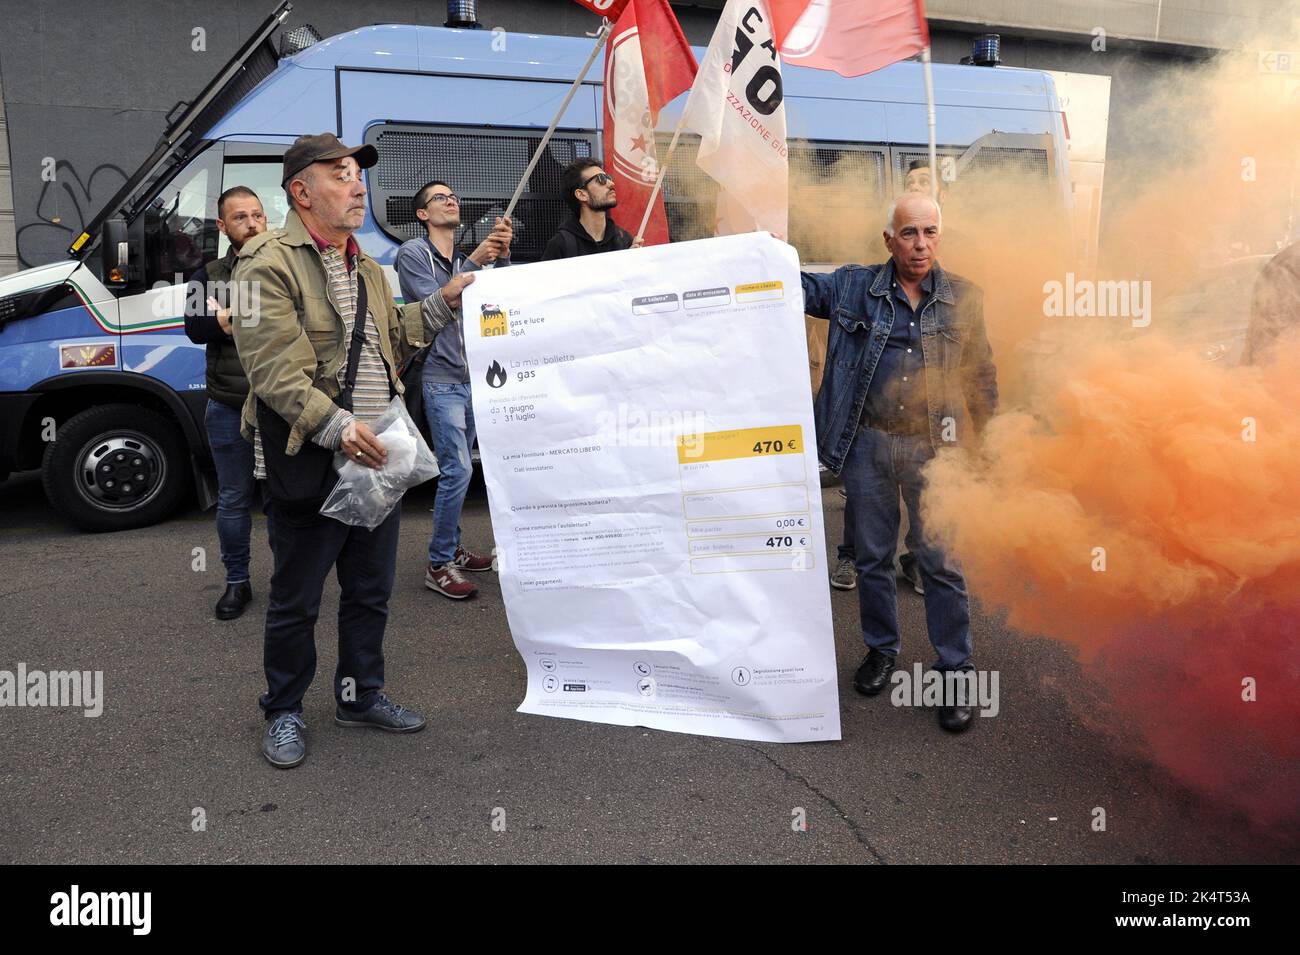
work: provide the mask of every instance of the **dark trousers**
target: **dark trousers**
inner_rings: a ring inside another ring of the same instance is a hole
[[[205,414],[205,423],[218,480],[218,496],[216,508],[216,521],[221,558],[225,567],[227,585],[249,581],[251,521],[251,509],[255,492],[254,465],[254,446],[240,435],[240,412],[209,398]]]
[[[924,586],[927,627],[936,656],[935,670],[956,670],[973,668],[967,592],[964,578],[957,564],[925,536],[919,504],[924,485],[923,466],[935,455],[928,434],[912,436],[895,435],[863,427],[852,442],[842,473],[847,494],[853,508],[855,562],[857,567],[861,625],[866,646],[896,656],[901,644],[897,615],[894,559],[900,524],[899,492],[906,506],[911,530],[908,546],[913,548]]]
[[[341,590],[338,614],[338,662],[334,682],[335,699],[342,709],[360,712],[368,708],[384,684],[383,640],[394,579],[400,520],[400,506],[374,531],[348,525],[315,513],[289,512],[272,500],[265,507],[274,565],[265,625],[264,665],[268,688],[259,702],[268,719],[285,712],[301,712],[303,696],[313,680],[316,667],[315,627],[326,577],[334,566]],[[354,681],[345,699],[345,679]]]

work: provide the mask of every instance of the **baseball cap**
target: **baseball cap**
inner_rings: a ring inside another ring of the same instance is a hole
[[[284,154],[282,186],[286,185],[296,175],[313,163],[353,156],[361,169],[369,168],[377,162],[378,154],[374,146],[369,144],[355,147],[345,146],[333,133],[327,133],[299,136]]]

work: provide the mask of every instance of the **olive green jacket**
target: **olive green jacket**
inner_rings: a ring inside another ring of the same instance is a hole
[[[340,392],[337,373],[346,361],[348,341],[343,320],[328,294],[326,267],[316,244],[295,210],[289,211],[284,227],[252,238],[241,248],[232,276],[239,290],[232,308],[232,335],[251,388],[242,410],[242,432],[251,442],[256,424],[257,397],[291,426],[286,452],[295,455],[305,441],[328,421],[339,407],[333,400]],[[451,316],[448,309],[423,308],[421,301],[398,306],[383,270],[373,259],[361,251],[356,266],[366,287],[368,311],[380,333],[379,344],[395,394],[404,392],[396,373],[402,361],[438,333]]]

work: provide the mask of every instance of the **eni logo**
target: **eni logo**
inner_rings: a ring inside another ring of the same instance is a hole
[[[508,319],[505,310],[495,304],[481,304],[481,338],[504,336],[508,334]]]

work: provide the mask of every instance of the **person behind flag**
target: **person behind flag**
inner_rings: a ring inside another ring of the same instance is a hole
[[[900,647],[893,567],[899,527],[900,491],[914,532],[915,553],[924,583],[927,627],[940,671],[973,670],[967,589],[960,569],[925,532],[920,504],[924,486],[923,469],[940,448],[978,437],[998,406],[996,372],[984,325],[982,291],[970,281],[944,270],[936,260],[942,226],[940,207],[927,195],[906,192],[890,205],[883,233],[891,258],[878,266],[846,265],[829,274],[801,273],[806,314],[830,321],[825,375],[814,406],[820,458],[834,472],[841,473],[854,514],[860,619],[868,651],[853,680],[857,691],[876,696],[888,684]],[[966,730],[972,721],[970,701],[945,700],[937,712],[940,725],[951,733]]]
[[[944,250],[944,259],[946,266],[979,283],[985,280],[985,269],[983,257],[979,253],[978,244],[965,230],[958,230],[950,221],[945,224],[943,236]],[[932,189],[931,181],[932,173],[928,159],[920,159],[910,162],[904,181],[904,191],[931,195]],[[940,208],[948,211],[950,220],[952,209],[948,206],[956,183],[941,174],[935,188]],[[942,170],[944,162],[949,162],[950,158],[945,158],[940,165]]]
[[[568,164],[562,172],[563,197],[574,215],[562,223],[543,251],[542,261],[552,260],[638,247],[644,244],[612,221],[608,213],[617,205],[616,184],[599,163],[589,158],[580,158]]]

